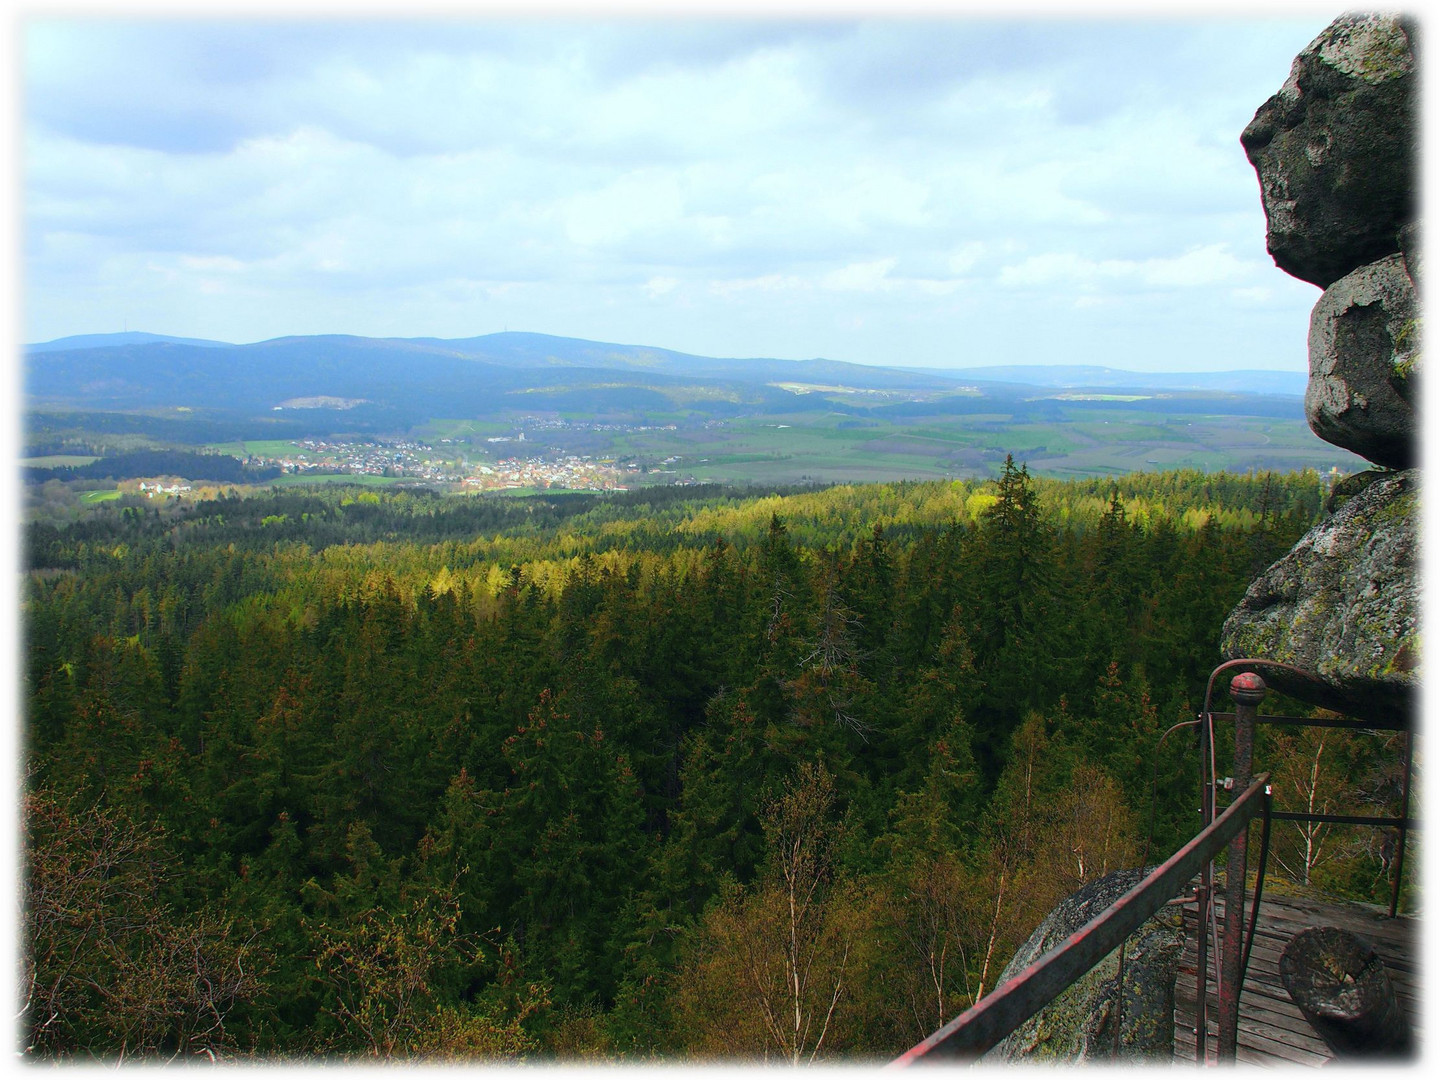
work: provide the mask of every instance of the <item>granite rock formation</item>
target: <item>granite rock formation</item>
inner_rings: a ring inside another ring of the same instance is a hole
[[[1357,478],[1370,481],[1314,527],[1291,550],[1254,582],[1227,620],[1223,633],[1227,655],[1279,659],[1313,674],[1321,682],[1317,685],[1275,669],[1263,669],[1265,681],[1293,696],[1365,719],[1391,721],[1408,717],[1418,690],[1419,626],[1418,546],[1416,532],[1419,470],[1394,473],[1361,473]]]
[[[1325,518],[1255,583],[1225,623],[1220,650],[1226,659],[1255,658],[1289,663],[1314,677],[1301,680],[1266,667],[1264,677],[1296,698],[1363,717],[1394,719],[1413,715],[1419,684],[1418,486],[1417,453],[1421,321],[1419,299],[1422,273],[1416,205],[1417,78],[1415,25],[1404,17],[1354,13],[1337,19],[1299,55],[1283,88],[1261,107],[1240,140],[1259,177],[1267,224],[1267,247],[1281,269],[1326,289],[1311,315],[1306,413],[1315,434],[1398,473],[1368,471],[1337,484]]]
[[[983,1063],[1048,1062],[1168,1062],[1173,1056],[1174,1022],[1174,989],[1184,938],[1179,908],[1164,907],[1127,938],[1123,973],[1115,950],[1026,1023],[981,1058]],[[1094,918],[1141,881],[1149,870],[1129,869],[1115,872],[1089,884],[1059,903],[1046,917],[1006,967],[997,986],[1002,984]]]
[[[1309,336],[1310,378],[1304,402],[1310,427],[1322,438],[1381,465],[1402,470],[1415,464],[1419,306],[1403,255],[1396,253],[1352,271],[1329,287],[1313,309]]]
[[[1416,120],[1419,90],[1411,21],[1385,15],[1358,14],[1339,17],[1295,59],[1287,82],[1260,108],[1240,139],[1259,177],[1267,220],[1267,248],[1281,270],[1325,288],[1357,267],[1398,251],[1397,232],[1415,217]]]

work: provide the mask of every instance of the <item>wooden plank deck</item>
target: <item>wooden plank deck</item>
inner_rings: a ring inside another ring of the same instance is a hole
[[[1372,943],[1390,975],[1399,1001],[1414,1025],[1418,1044],[1423,1039],[1418,917],[1402,916],[1390,920],[1381,908],[1349,902],[1275,895],[1264,895],[1241,999],[1237,1060],[1252,1065],[1323,1065],[1332,1056],[1290,999],[1279,977],[1279,956],[1294,934],[1308,927],[1330,925],[1351,931]],[[1187,940],[1175,989],[1175,1061],[1195,1064],[1196,908],[1193,902],[1184,906]],[[1217,1028],[1217,1003],[1213,961],[1215,945],[1213,937],[1210,951],[1212,972],[1207,995],[1207,1049],[1213,1059]],[[1224,904],[1220,900],[1218,916],[1223,919]]]

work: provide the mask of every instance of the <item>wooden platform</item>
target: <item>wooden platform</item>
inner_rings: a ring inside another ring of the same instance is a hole
[[[1419,1043],[1423,1042],[1419,931],[1418,918],[1402,916],[1390,920],[1381,908],[1352,903],[1264,895],[1240,1003],[1237,1060],[1254,1065],[1323,1065],[1332,1056],[1287,995],[1278,973],[1278,958],[1292,936],[1307,927],[1329,925],[1350,931],[1373,943],[1394,984],[1399,1001],[1410,1016]],[[1196,908],[1193,902],[1184,906],[1188,939],[1175,989],[1175,1060],[1195,1065]],[[1212,972],[1207,995],[1207,1051],[1213,1061],[1216,1033],[1217,1002],[1213,960],[1214,938],[1210,950]],[[1223,919],[1223,901],[1217,914]]]

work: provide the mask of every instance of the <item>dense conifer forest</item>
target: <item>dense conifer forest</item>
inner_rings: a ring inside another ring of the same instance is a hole
[[[1289,548],[1319,514],[1326,491],[1318,475],[1138,474],[1111,481],[1051,482],[1009,462],[998,482],[906,483],[763,492],[684,487],[504,500],[348,489],[286,490],[186,504],[107,504],[70,526],[25,528],[25,1053],[38,1057],[647,1057],[887,1058],[907,1048],[990,989],[1008,958],[1055,901],[1111,870],[1165,857],[1198,827],[1194,729],[1160,735],[1198,710],[1224,618],[1256,573]],[[1392,805],[1395,747],[1322,729],[1260,747],[1286,800],[1323,792],[1334,808]],[[1356,897],[1386,897],[1386,853],[1370,835],[1278,835],[1275,858],[1286,875]]]

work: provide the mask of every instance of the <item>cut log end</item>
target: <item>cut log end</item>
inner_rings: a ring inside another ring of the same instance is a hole
[[[1334,1054],[1342,1059],[1407,1057],[1413,1054],[1413,1037],[1410,1024],[1398,1002],[1390,978],[1372,945],[1353,933],[1333,927],[1314,927],[1297,934],[1285,948],[1279,963],[1280,976],[1292,1000]]]

